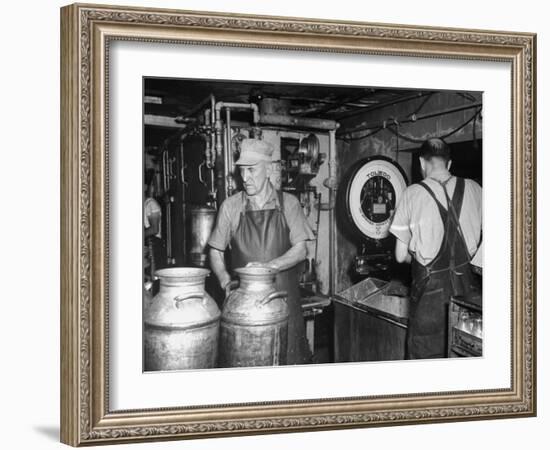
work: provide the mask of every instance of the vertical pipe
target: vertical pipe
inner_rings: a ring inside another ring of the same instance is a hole
[[[395,122],[396,130],[396,136],[395,134],[396,140],[396,153],[395,160],[397,164],[399,161],[399,124],[396,120]]]
[[[232,171],[232,154],[228,155],[231,151],[231,137],[230,114],[230,109],[247,109],[252,110],[254,123],[258,122],[260,118],[258,106],[252,103],[243,103],[221,102],[216,103],[212,99],[212,110],[215,111],[215,126],[216,134],[215,139],[216,157],[219,161],[216,165],[217,174],[218,196],[218,202],[222,202],[232,191],[232,180],[228,177]],[[221,119],[221,109],[226,108],[226,134],[223,133],[223,125]],[[222,138],[226,142],[222,147]],[[223,149],[227,150],[223,155]]]
[[[164,195],[165,199],[166,217],[166,253],[168,265],[171,258],[171,217],[170,213],[171,205],[168,194],[170,189],[169,182],[170,176],[169,157],[168,150],[164,149],[162,155],[163,177],[163,181]]]
[[[225,182],[226,176],[226,166],[224,159],[222,144],[223,135],[222,134],[221,112],[219,108],[215,108],[215,144],[216,164],[216,168],[218,191],[218,203],[221,204],[226,197],[226,186]]]
[[[329,215],[329,295],[332,297],[335,293],[336,274],[334,269],[336,265],[334,259],[336,256],[336,243],[335,214],[335,199],[336,177],[336,130],[329,130],[329,208],[330,206]]]
[[[228,156],[228,152],[226,151],[227,147],[227,134],[226,130],[222,133],[223,145],[223,186],[224,198],[229,198],[228,185],[229,169]]]
[[[232,193],[233,181],[232,183],[233,171],[233,155],[232,151],[231,128],[231,112],[230,108],[226,108],[226,147],[225,149],[227,165],[227,176],[226,178],[227,192],[226,196],[229,197]]]
[[[317,197],[317,209],[316,228],[316,232],[315,253],[315,258],[314,260],[316,264],[318,261],[318,250],[319,238],[320,220],[321,204],[322,194],[318,192]]]
[[[181,178],[182,206],[182,224],[181,222],[182,241],[183,263],[185,264],[187,261],[186,234],[187,234],[186,225],[186,197],[185,199],[186,190],[184,168],[185,164],[184,155],[184,142],[183,135],[180,144],[180,156]]]
[[[212,126],[210,120],[211,115],[210,113],[210,109],[206,109],[204,112],[204,123],[205,129],[209,129],[209,135],[204,136],[205,142],[205,156],[206,166],[211,169],[212,166],[212,153],[215,150],[211,146]]]
[[[205,140],[205,152],[204,150],[205,156],[205,164],[208,169],[210,169],[212,166],[211,158],[210,141],[207,137]]]
[[[167,172],[168,169],[167,164],[167,150],[163,150],[162,155],[162,160],[163,188],[163,194],[167,193],[168,189]]]
[[[168,264],[170,264],[172,259],[172,245],[171,232],[172,228],[171,219],[171,199],[170,201],[171,195],[170,197],[166,203],[166,211],[167,217],[166,222],[167,220],[166,236],[167,244],[166,242],[167,256],[167,260]]]

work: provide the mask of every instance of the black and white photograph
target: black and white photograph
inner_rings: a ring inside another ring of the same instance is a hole
[[[483,92],[362,86],[275,83],[251,81],[143,77],[143,368],[144,372],[449,358],[483,357],[482,266]]]

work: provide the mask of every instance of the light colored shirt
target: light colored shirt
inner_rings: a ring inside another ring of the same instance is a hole
[[[444,235],[443,223],[437,206],[434,200],[424,187],[414,183],[406,189],[396,209],[390,229],[390,232],[406,245],[413,256],[420,264],[426,265],[434,259],[441,247]],[[475,181],[465,178],[465,187],[463,201],[459,221],[469,254],[473,256],[476,252],[480,241],[482,225],[482,189]],[[432,190],[439,201],[446,210],[447,202],[443,188],[437,181],[429,178],[423,180]],[[449,197],[452,198],[456,184],[456,177],[452,177],[446,186]]]
[[[161,208],[158,202],[153,198],[146,198],[144,205],[144,226],[146,229],[151,226],[150,219],[153,215],[158,215],[161,217],[162,211],[161,213]],[[159,231],[155,236],[161,239],[161,228],[159,222]]]
[[[226,199],[222,204],[219,210],[216,220],[216,225],[212,233],[208,242],[209,246],[222,251],[226,249],[235,233],[239,225],[241,213],[246,209],[246,202],[248,202],[248,209],[253,211],[274,209],[279,206],[279,198],[276,190],[272,187],[272,191],[264,205],[257,205],[252,201],[250,201],[244,192],[239,192]],[[283,212],[289,231],[289,237],[291,245],[293,246],[300,242],[314,239],[314,235],[308,223],[298,199],[294,195],[283,192]]]

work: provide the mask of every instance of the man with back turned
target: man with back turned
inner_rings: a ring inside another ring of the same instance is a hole
[[[451,163],[449,146],[441,139],[435,138],[424,142],[419,151],[419,157],[423,178],[422,183],[410,185],[405,191],[397,207],[390,230],[396,238],[395,254],[397,261],[411,263],[412,279],[406,355],[408,359],[438,358],[447,357],[448,309],[451,297],[458,296],[469,298],[478,290],[475,278],[471,271],[470,262],[480,243],[482,223],[482,189],[474,180],[455,177],[450,172]]]
[[[293,195],[276,191],[269,180],[272,169],[272,146],[263,140],[253,139],[244,139],[241,144],[241,154],[236,164],[239,168],[243,184],[244,190],[226,199],[222,204],[218,213],[216,224],[208,243],[210,247],[209,255],[211,266],[227,296],[231,278],[225,264],[224,251],[229,245],[232,269],[251,265],[275,268],[278,272],[276,283],[277,290],[287,291],[288,296],[289,315],[286,364],[301,364],[309,362],[310,356],[305,335],[305,327],[300,300],[298,264],[306,258],[306,241],[313,239],[313,233],[305,217],[299,202]]]

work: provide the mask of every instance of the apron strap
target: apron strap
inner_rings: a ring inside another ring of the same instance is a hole
[[[465,182],[464,178],[457,178],[457,179],[452,201],[451,203],[452,207],[451,212],[455,213],[455,217],[458,219],[460,217],[461,209],[462,208],[465,189]]]
[[[445,223],[447,217],[449,212],[452,213],[457,223],[459,223],[458,219],[459,219],[462,206],[465,188],[465,179],[456,177],[456,184],[452,200],[450,198],[447,191],[446,186],[451,179],[451,177],[444,182],[441,182],[437,180],[433,180],[440,184],[443,190],[447,203],[447,208],[445,208],[437,198],[431,188],[423,181],[418,184],[424,187],[436,203],[443,221]]]
[[[418,184],[423,187],[433,199],[435,202],[438,208],[443,223],[445,226],[448,216],[448,212],[437,198],[435,194],[431,188],[423,181]]]
[[[448,196],[446,185],[450,180],[451,178],[442,183],[435,179],[443,188],[447,202],[447,207],[446,209],[437,198],[434,192],[428,184],[423,181],[419,183],[428,193],[434,200],[438,208],[445,232],[444,238],[439,251],[433,260],[427,266],[423,266],[424,274],[423,280],[432,275],[448,271],[451,267],[446,267],[439,269],[433,269],[434,264],[439,260],[442,251],[444,250],[445,242],[448,236],[448,231],[449,221],[453,220],[449,217],[450,211],[453,206]],[[462,184],[461,189],[458,190],[462,192],[457,192],[458,185],[455,188],[455,192],[452,199],[458,203],[456,203],[459,209],[461,207],[464,188],[464,180],[462,179]]]
[[[459,219],[461,210],[463,203],[465,188],[465,180],[462,178],[457,178],[457,181],[452,201],[449,197],[447,191],[444,189],[448,204],[449,204],[449,211],[457,228],[459,241],[462,243],[463,247],[467,254],[469,254],[468,248],[466,242],[462,228]]]
[[[284,199],[283,192],[282,190],[277,192],[279,204],[278,208],[281,213],[281,216],[284,224],[288,229],[288,222],[287,222],[284,210]]]
[[[443,182],[434,179],[442,187],[447,203],[447,209],[444,208],[435,195],[432,189],[423,181],[418,184],[424,187],[434,200],[438,206],[441,212],[442,208],[445,212],[445,216],[450,211],[458,222],[462,206],[465,188],[465,180],[462,178],[456,177],[456,183],[452,201],[450,198],[446,186],[452,177]]]
[[[243,213],[247,211],[251,211],[253,210],[249,208],[250,202],[246,197],[245,192],[241,190],[241,213]],[[273,209],[277,209],[283,212],[284,212],[284,208],[283,195],[282,191],[275,191],[278,199],[278,205]]]
[[[284,206],[283,193],[282,191],[278,191],[277,193],[278,201],[278,208],[282,211]]]
[[[275,191],[278,199],[278,204],[275,209],[280,211],[284,226],[288,227],[288,222],[285,215],[284,206],[284,198],[283,191]],[[241,193],[241,205],[240,220],[242,217],[247,211],[253,211],[249,207],[249,200],[246,198],[244,190]]]
[[[241,211],[240,213],[242,219],[242,217],[248,209],[248,203],[249,203],[245,195],[245,191],[241,191]]]
[[[468,247],[464,235],[459,219],[461,210],[463,204],[465,188],[465,179],[463,178],[456,177],[456,183],[452,200],[449,196],[446,187],[451,178],[448,179],[444,182],[437,181],[441,185],[445,195],[448,207],[447,211],[447,217],[456,228],[457,232],[457,237],[465,252],[469,255]],[[423,186],[431,191],[431,195],[435,198],[435,196],[427,184]],[[469,263],[469,260],[467,263],[461,264],[455,267],[461,267]],[[439,201],[437,205],[440,205]]]

